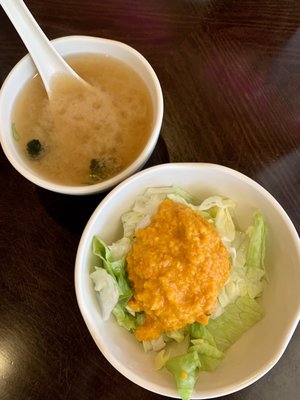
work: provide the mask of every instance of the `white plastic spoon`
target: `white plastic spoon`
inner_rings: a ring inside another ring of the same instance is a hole
[[[56,50],[43,32],[22,0],[0,0],[0,4],[11,21],[15,28],[28,50],[32,58],[41,77],[48,95],[50,98],[51,86],[51,81],[54,75],[63,73],[70,75],[86,84],[87,84],[63,59]]]

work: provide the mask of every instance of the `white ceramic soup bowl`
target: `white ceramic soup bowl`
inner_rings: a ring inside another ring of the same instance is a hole
[[[26,84],[37,72],[31,57],[27,55],[20,60],[7,77],[2,86],[0,94],[0,132],[1,144],[4,152],[8,159],[18,172],[35,184],[46,189],[56,192],[75,195],[82,195],[105,191],[111,188],[141,168],[149,158],[153,151],[158,139],[162,122],[163,114],[163,99],[161,87],[158,79],[153,69],[149,63],[141,54],[131,47],[121,42],[107,39],[85,36],[70,36],[52,40],[53,45],[62,56],[66,56],[82,54],[101,54],[113,57],[124,62],[139,74],[146,84],[148,88],[152,101],[153,107],[153,114],[152,131],[146,144],[136,159],[125,169],[110,179],[93,185],[79,186],[71,186],[54,183],[44,178],[26,164],[19,153],[12,132],[12,115],[15,103],[18,96]]]
[[[75,284],[77,299],[82,315],[89,330],[100,351],[119,372],[135,383],[151,391],[170,397],[178,397],[173,377],[165,370],[156,371],[154,367],[154,355],[143,351],[142,345],[136,341],[133,335],[117,325],[113,317],[104,322],[101,318],[92,282],[89,277],[96,261],[91,251],[92,238],[96,234],[109,244],[122,237],[121,215],[131,209],[136,197],[150,187],[168,186],[174,184],[178,185],[200,199],[213,195],[221,195],[230,198],[236,202],[235,216],[242,231],[247,228],[252,220],[254,211],[260,209],[264,215],[269,228],[266,245],[266,264],[269,281],[266,286],[261,302],[265,312],[265,317],[247,332],[227,351],[224,359],[218,369],[211,373],[205,372],[201,373],[192,398],[199,399],[214,398],[238,391],[256,381],[270,370],[281,357],[288,344],[299,321],[300,313],[300,295],[299,291],[300,273],[300,251],[298,235],[291,221],[279,203],[259,184],[242,174],[231,169],[217,165],[201,163],[179,163],[156,166],[137,173],[114,188],[98,206],[91,217],[82,235],[77,253],[75,271]]]

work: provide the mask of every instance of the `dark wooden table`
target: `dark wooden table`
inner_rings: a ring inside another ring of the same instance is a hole
[[[160,140],[147,166],[165,162],[193,161],[219,163],[236,169],[256,180],[274,196],[286,210],[299,232],[300,224],[300,0],[107,0],[28,0],[26,3],[50,39],[73,34],[93,35],[122,41],[136,48],[150,61],[160,80],[164,94],[165,110]],[[78,400],[98,399],[113,400],[125,399],[157,400],[162,398],[135,385],[115,370],[99,352],[86,327],[77,306],[73,282],[75,254],[82,231],[89,217],[105,194],[83,197],[65,196],[43,190],[35,186],[18,174],[0,150],[1,203],[0,210],[0,400],[57,400],[61,399]],[[238,393],[225,397],[234,400],[294,400],[299,397],[300,385],[300,332],[298,328],[282,358],[270,372],[256,383]],[[25,54],[26,50],[7,17],[0,9],[0,84],[15,64]]]

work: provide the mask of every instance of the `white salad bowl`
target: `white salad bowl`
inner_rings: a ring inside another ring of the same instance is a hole
[[[13,114],[15,103],[20,93],[26,84],[37,72],[36,68],[31,58],[28,54],[19,61],[6,78],[1,88],[0,97],[0,139],[3,150],[6,156],[15,169],[27,179],[40,187],[56,192],[74,195],[86,195],[109,190],[120,182],[140,169],[147,161],[151,155],[156,145],[160,132],[163,115],[163,97],[161,87],[158,79],[152,67],[146,59],[137,51],[124,43],[118,41],[102,38],[86,36],[67,36],[53,40],[52,43],[55,48],[63,57],[83,54],[93,54],[109,56],[123,62],[133,69],[146,83],[152,101],[153,109],[153,115],[152,128],[148,140],[138,156],[131,164],[119,173],[111,178],[92,185],[66,185],[56,183],[46,178],[37,172],[26,163],[22,157],[16,145],[16,141],[12,134]]]
[[[109,362],[123,375],[138,385],[151,391],[170,397],[178,397],[175,381],[167,370],[154,370],[154,352],[145,353],[141,344],[136,341],[135,337],[117,324],[113,317],[106,321],[102,321],[90,276],[96,260],[91,251],[92,238],[95,234],[109,244],[122,237],[121,215],[131,208],[136,197],[150,187],[177,185],[189,192],[200,200],[212,195],[219,195],[231,198],[236,203],[235,216],[240,228],[245,230],[250,223],[255,211],[260,210],[264,216],[269,229],[266,244],[266,264],[268,279],[261,301],[265,314],[264,318],[248,331],[226,352],[224,360],[214,372],[201,372],[193,393],[192,399],[207,399],[226,395],[242,389],[256,381],[270,370],[279,360],[286,348],[299,321],[300,313],[300,296],[299,292],[300,272],[300,252],[299,239],[295,228],[286,213],[276,200],[260,185],[246,176],[229,168],[211,164],[199,163],[177,163],[157,166],[144,170],[127,179],[110,192],[93,213],[82,235],[76,259],[75,274],[75,284],[77,299],[82,315],[89,330],[99,349]]]

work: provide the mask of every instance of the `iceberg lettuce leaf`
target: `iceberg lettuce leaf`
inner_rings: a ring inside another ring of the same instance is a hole
[[[216,346],[214,339],[212,335],[205,326],[197,322],[194,322],[190,327],[190,337],[191,341],[192,341],[196,339],[202,339],[206,341],[208,343],[213,346]]]
[[[219,196],[210,196],[203,201],[198,208],[203,211],[215,208],[221,209],[222,208],[230,208],[234,209],[235,207],[235,203],[230,199]]]
[[[165,335],[167,341],[169,339],[173,340],[178,343],[182,343],[185,339],[189,333],[190,330],[188,325],[183,328],[179,329],[175,331],[169,332],[165,332],[164,337]]]
[[[214,319],[210,319],[208,324],[207,329],[214,339],[217,347],[220,351],[225,351],[245,333],[250,328],[263,318],[264,314],[263,310],[256,300],[252,299],[248,296],[240,297],[233,303],[228,305],[225,309],[222,315]]]
[[[94,284],[94,289],[96,292],[101,314],[102,320],[107,320],[109,317],[113,309],[117,303],[119,298],[119,292],[115,281],[112,276],[107,273],[103,268],[97,268],[90,276]]]
[[[168,371],[172,374],[176,382],[177,388],[178,393],[182,400],[189,400],[191,396],[193,390],[198,377],[198,373],[201,365],[199,359],[197,352],[193,351],[188,353],[170,358],[166,361],[165,366]]]
[[[131,239],[127,237],[123,237],[123,238],[113,243],[109,246],[108,247],[111,253],[111,256],[112,260],[116,261],[121,259],[125,257],[131,249],[132,241]]]
[[[223,242],[230,242],[234,240],[235,236],[235,226],[233,222],[232,217],[228,208],[218,208],[216,215],[215,222],[215,226]]]
[[[108,246],[107,246],[105,242],[98,238],[99,237],[94,236],[93,238],[92,245],[93,254],[97,256],[101,259],[104,264],[104,267],[106,267],[106,263],[110,261],[112,261],[111,258],[111,253]]]
[[[256,212],[254,222],[254,226],[249,229],[250,240],[247,252],[246,262],[246,266],[260,268],[265,269],[264,261],[265,251],[265,240],[267,232],[267,228],[263,216],[261,212]]]
[[[125,238],[131,238],[135,235],[136,228],[140,223],[146,216],[145,212],[137,211],[130,211],[124,214],[123,213],[121,220],[122,220],[124,235]]]
[[[157,354],[155,358],[155,369],[158,370],[164,367],[167,361],[170,357],[170,350],[162,349]]]
[[[101,266],[105,269],[107,273],[113,277],[117,285],[119,292],[120,297],[119,300],[123,302],[126,301],[126,305],[132,295],[132,291],[129,283],[127,277],[125,267],[125,258],[117,260],[113,260],[110,249],[100,238],[94,237],[93,240],[93,250],[94,254],[100,258],[102,262]]]
[[[163,349],[166,345],[166,344],[162,335],[160,337],[154,340],[146,341],[142,341],[144,349],[146,352],[151,351],[159,351]]]
[[[132,290],[130,286],[125,268],[125,259],[124,257],[118,260],[113,260],[110,248],[100,239],[94,236],[93,241],[93,253],[101,259],[101,266],[96,268],[96,270],[90,276],[92,280],[98,279],[97,284],[100,289],[98,296],[102,313],[108,318],[107,313],[113,313],[119,325],[130,331],[134,330],[137,326],[136,315],[131,313],[126,308],[128,302],[132,295]],[[113,288],[118,292],[112,291],[112,281],[113,283]],[[101,286],[99,282],[100,277],[102,277]],[[96,286],[95,289],[97,291]]]
[[[127,311],[125,307],[121,304],[119,303],[113,308],[112,313],[114,316],[118,324],[119,325],[129,331],[135,331],[135,330],[137,326],[137,321],[135,317]]]
[[[196,205],[195,204],[197,203],[197,199],[189,193],[180,187],[176,185],[172,185],[172,186],[149,188],[145,191],[144,195],[150,197],[154,195],[160,196],[162,199],[168,197],[170,196],[168,195],[176,195],[179,199],[179,197],[184,200],[188,203]]]
[[[219,350],[216,346],[210,344],[204,340],[202,339],[194,339],[196,340],[192,340],[192,346],[190,346],[188,352],[195,351],[200,355],[198,356],[204,355],[215,359],[223,359],[224,357],[224,353]],[[200,362],[201,362],[201,358],[199,356]]]
[[[217,368],[224,357],[224,353],[219,351],[217,347],[214,339],[212,335],[205,326],[202,325],[196,322],[191,325],[190,335],[191,339],[191,346],[189,351],[193,350],[197,351],[199,359],[201,364],[200,369],[202,371],[207,371],[212,372]]]

